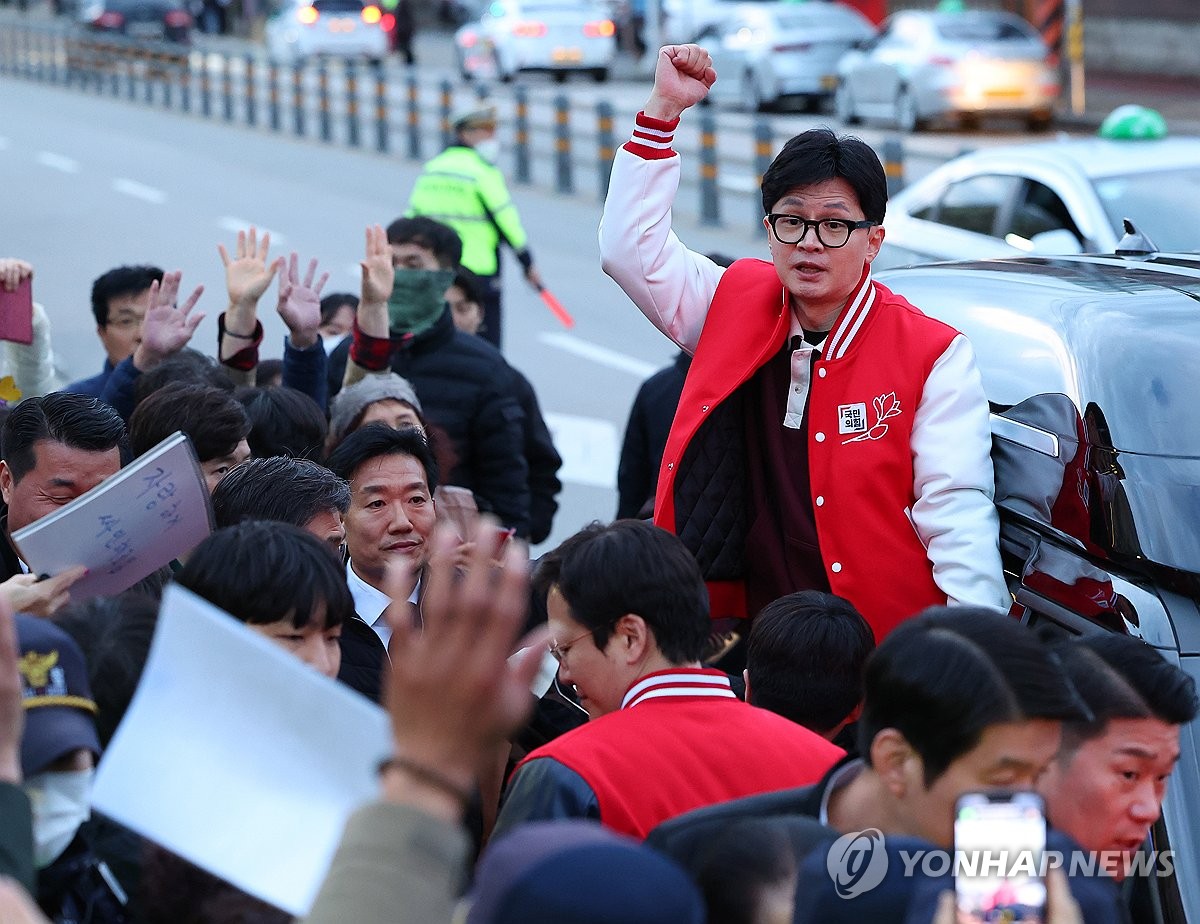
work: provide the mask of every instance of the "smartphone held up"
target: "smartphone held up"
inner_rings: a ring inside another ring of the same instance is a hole
[[[955,887],[958,924],[1044,924],[1047,893],[1045,879],[1046,822],[1043,800],[1034,792],[992,791],[963,794],[957,802],[955,821]]]

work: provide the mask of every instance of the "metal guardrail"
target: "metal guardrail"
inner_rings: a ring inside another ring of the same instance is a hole
[[[327,60],[286,66],[247,53],[228,53],[164,42],[149,42],[53,24],[0,24],[0,75],[35,81],[282,135],[357,148],[418,163],[451,139],[450,117],[457,104],[489,97],[487,85],[455,84],[351,60]],[[501,136],[510,146],[513,183],[520,185],[540,184],[566,196],[592,188],[603,201],[619,137],[614,135],[613,105],[602,101],[590,111],[571,104],[565,96],[532,94],[518,82],[511,100],[501,101]],[[681,187],[696,193],[695,213],[703,225],[721,226],[730,214],[739,226],[753,206],[755,221],[749,228],[757,235],[761,209],[757,187],[776,146],[771,120],[755,117],[749,131],[720,126],[711,109],[704,109],[677,132],[675,147],[685,156]],[[903,148],[897,140],[883,145],[890,188],[903,176]],[[266,119],[261,118],[261,102],[266,100]],[[594,182],[580,182],[590,172]]]

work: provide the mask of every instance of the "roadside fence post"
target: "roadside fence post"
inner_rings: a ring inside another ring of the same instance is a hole
[[[440,87],[440,115],[442,147],[448,147],[453,143],[454,139],[451,123],[451,117],[453,102],[453,88],[450,80],[442,80]]]
[[[385,68],[382,62],[376,62],[373,68],[375,80],[376,149],[380,153],[388,153],[390,142],[388,90]]]
[[[346,59],[344,66],[345,80],[347,132],[347,140],[350,147],[360,147],[360,123],[358,107],[358,83],[356,62],[352,59]]]
[[[268,64],[268,98],[269,122],[271,131],[277,133],[281,131],[281,110],[280,101],[279,70],[276,62],[272,59]]]
[[[555,143],[556,165],[556,190],[561,193],[570,194],[574,192],[572,170],[570,127],[569,123],[570,103],[566,96],[561,94],[555,97]]]
[[[202,52],[201,57],[200,79],[201,113],[204,118],[210,118],[212,114],[212,93],[210,69],[210,60],[207,54]]]
[[[902,141],[897,137],[893,136],[885,139],[881,146],[883,164],[886,180],[886,186],[889,197],[899,192],[904,187],[904,153]]]
[[[234,115],[234,101],[232,83],[232,58],[228,55],[222,55],[223,67],[223,102],[224,110],[223,112],[224,120],[228,122],[233,121]]]
[[[406,79],[407,89],[406,93],[407,107],[406,121],[408,144],[408,158],[414,160],[421,160],[421,152],[419,93],[419,89],[416,77],[410,73]]]
[[[293,63],[291,70],[292,80],[293,114],[293,129],[296,136],[302,138],[305,134],[305,117],[303,83],[303,71],[300,63]]]
[[[255,61],[253,55],[247,54],[244,57],[244,66],[246,121],[247,125],[253,127],[257,125],[257,104],[255,82],[256,75]]]
[[[531,184],[531,159],[529,147],[528,96],[525,85],[518,85],[515,90],[516,109],[515,162],[515,179],[518,184]]]
[[[192,60],[191,53],[187,52],[183,57],[180,69],[180,86],[181,108],[184,113],[190,114],[192,110],[191,88],[192,76]]]
[[[754,120],[754,135],[755,153],[754,158],[756,181],[756,188],[761,188],[763,176],[769,167],[772,160],[773,146],[773,134],[771,124],[767,119],[759,117]],[[752,194],[752,202],[755,224],[760,224],[763,217],[760,199]]]
[[[703,109],[700,121],[700,215],[702,224],[713,226],[720,226],[720,212],[716,139],[716,121],[711,109]]]
[[[332,141],[332,118],[330,97],[328,68],[326,63],[323,59],[318,66],[319,123],[320,141],[328,143]]]
[[[605,200],[607,195],[615,152],[615,141],[613,131],[613,125],[614,113],[612,104],[607,101],[600,101],[596,105],[598,133],[598,198],[602,204]]]
[[[153,78],[154,72],[155,56],[153,52],[143,50],[139,50],[138,54],[142,61],[144,70],[143,79],[143,102],[149,106],[154,100],[154,82]],[[99,76],[99,63],[103,58],[103,52],[97,58],[96,76]]]

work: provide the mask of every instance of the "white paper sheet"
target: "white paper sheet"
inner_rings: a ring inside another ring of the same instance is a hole
[[[74,601],[94,596],[118,594],[191,549],[211,533],[213,520],[208,489],[189,439],[179,431],[100,484],[49,515],[15,532],[12,537],[32,573],[54,575],[78,564],[86,565],[90,572],[70,589]]]
[[[345,686],[327,678],[188,590],[172,584],[166,591],[151,652],[135,697],[98,768],[93,795],[94,808],[217,876],[294,915],[304,915],[311,906],[351,811],[379,795],[375,767],[391,751],[387,713]]]

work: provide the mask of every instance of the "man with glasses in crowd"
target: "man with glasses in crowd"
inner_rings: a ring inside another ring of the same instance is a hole
[[[683,246],[668,225],[681,164],[671,144],[681,113],[704,99],[717,76],[703,47],[686,45],[660,49],[651,94],[615,164],[599,235],[603,265],[650,321],[694,358],[662,460],[654,521],[682,538],[701,564],[710,594],[715,630],[744,636],[744,622],[774,598],[809,588],[848,598],[868,621],[878,641],[905,618],[930,605],[963,603],[1007,609],[1009,601],[1001,570],[987,401],[968,340],[871,279],[871,264],[883,242],[887,184],[879,159],[865,143],[820,128],[788,141],[762,179],[764,231],[772,262],[744,258],[725,269]]]

